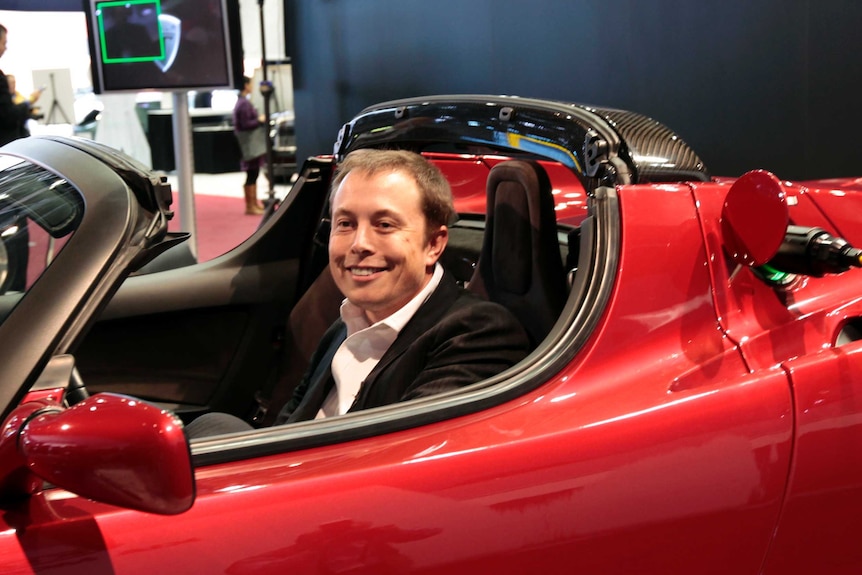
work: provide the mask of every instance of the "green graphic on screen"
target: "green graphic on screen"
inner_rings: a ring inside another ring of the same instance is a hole
[[[121,0],[115,1],[98,2],[95,6],[102,62],[106,64],[113,64],[143,62],[156,62],[165,59],[165,41],[160,19],[161,5],[159,0]]]

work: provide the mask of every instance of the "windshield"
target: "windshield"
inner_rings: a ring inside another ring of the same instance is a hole
[[[80,194],[69,182],[44,168],[18,158],[0,157],[0,322],[35,283],[62,249],[81,221],[84,203]]]

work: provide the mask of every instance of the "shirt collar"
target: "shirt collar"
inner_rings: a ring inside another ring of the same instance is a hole
[[[374,324],[369,322],[363,310],[346,299],[342,303],[340,310],[341,317],[347,327],[348,336],[372,325],[385,325],[395,332],[395,334],[399,333],[438,286],[443,276],[443,269],[438,261],[435,266],[431,279],[416,296],[396,312]]]

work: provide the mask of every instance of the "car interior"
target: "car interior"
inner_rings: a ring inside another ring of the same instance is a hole
[[[90,393],[108,391],[136,396],[172,409],[187,422],[208,411],[229,412],[260,427],[269,426],[301,378],[321,335],[336,317],[342,299],[327,268],[328,210],[328,185],[334,166],[332,158],[309,159],[281,207],[249,240],[222,257],[201,264],[128,278],[75,352],[79,372]],[[551,330],[566,304],[578,258],[580,226],[557,223],[554,190],[547,163],[532,158],[472,157],[428,153],[452,183],[456,198],[487,197],[484,215],[469,206],[450,227],[450,238],[441,263],[469,290],[509,308],[524,325],[534,344],[538,346]],[[318,221],[318,226],[307,226],[306,221]]]

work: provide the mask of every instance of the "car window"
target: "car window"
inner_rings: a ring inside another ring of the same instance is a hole
[[[77,190],[63,178],[37,165],[16,158],[2,157],[0,161],[0,321],[7,314],[28,290],[32,287],[65,245],[77,227],[83,214],[83,200]]]

